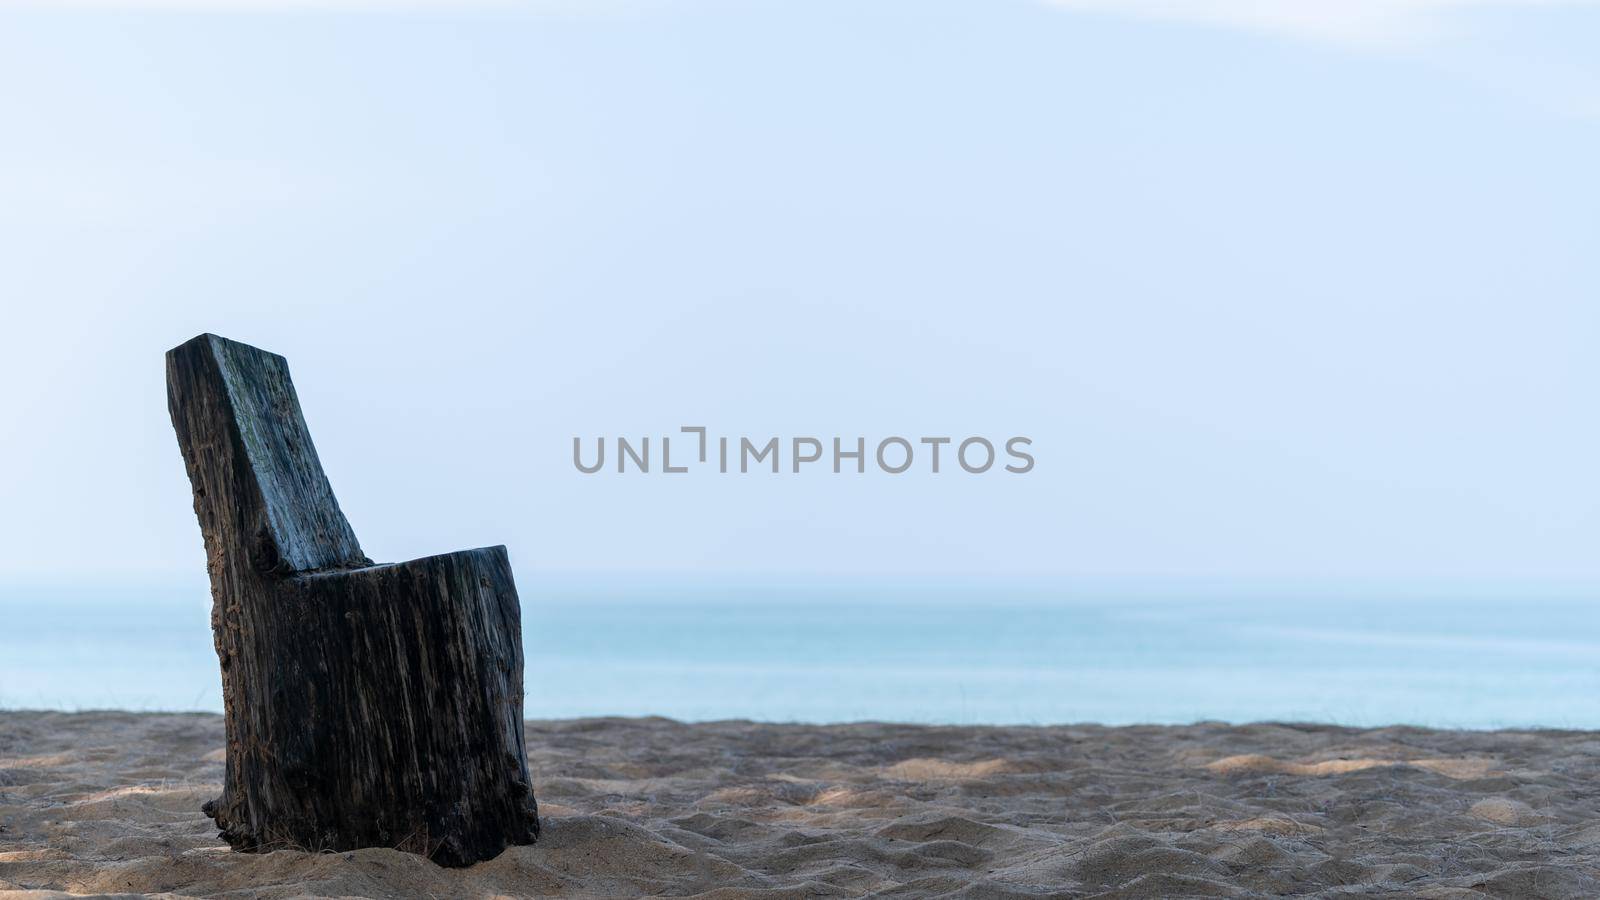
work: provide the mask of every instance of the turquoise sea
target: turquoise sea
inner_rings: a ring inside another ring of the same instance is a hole
[[[1342,593],[1055,589],[1038,586],[847,584],[658,587],[644,580],[597,587],[577,581],[522,580],[529,717],[659,715],[688,720],[735,718],[824,722],[870,719],[946,723],[1106,723],[1281,720],[1485,728],[1507,726],[1600,727],[1600,596],[1429,592],[1390,596],[1376,589]],[[151,588],[0,588],[0,708],[220,710],[220,692],[208,621],[209,598],[202,586]]]

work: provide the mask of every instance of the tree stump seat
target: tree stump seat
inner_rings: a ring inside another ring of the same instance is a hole
[[[226,736],[224,792],[203,807],[235,850],[398,848],[453,866],[467,865],[537,839],[539,826],[526,760],[522,722],[523,660],[519,603],[506,550],[498,545],[380,566],[366,557],[336,501],[313,446],[283,357],[207,333],[167,352],[168,406],[194,493],[212,587],[212,625],[222,673]]]

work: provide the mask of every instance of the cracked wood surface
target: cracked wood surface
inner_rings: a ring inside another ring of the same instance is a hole
[[[193,489],[212,584],[214,636],[222,672],[226,730],[226,762],[223,794],[204,808],[236,850],[398,848],[450,865],[467,865],[538,837],[538,824],[521,729],[523,671],[519,604],[505,547],[482,548],[378,566],[365,556],[322,471],[283,357],[212,335],[202,335],[167,353],[169,408]]]

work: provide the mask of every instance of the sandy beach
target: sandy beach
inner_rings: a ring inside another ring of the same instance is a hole
[[[687,724],[661,719],[595,719],[527,722],[529,753],[546,830],[540,842],[467,869],[449,870],[399,851],[233,853],[219,843],[199,806],[218,792],[222,770],[222,719],[204,714],[0,712],[0,898],[73,894],[265,897],[709,896],[1204,897],[1266,896],[1594,897],[1600,885],[1600,734],[1568,731],[1456,732],[1400,727],[1366,730],[1277,724],[1164,727],[939,727],[879,724],[812,726],[730,722]]]

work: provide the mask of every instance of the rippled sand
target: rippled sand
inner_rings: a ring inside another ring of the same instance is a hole
[[[465,870],[448,870],[401,852],[235,854],[220,844],[198,807],[220,790],[222,721],[210,715],[0,713],[0,898],[31,890],[248,897],[322,896],[419,897],[702,895],[706,896],[1215,897],[1239,896],[1600,897],[1600,735],[1586,732],[1465,732],[1279,725],[1158,727],[934,727],[876,724],[821,726],[602,719],[527,723],[530,757],[546,830],[541,841]]]

